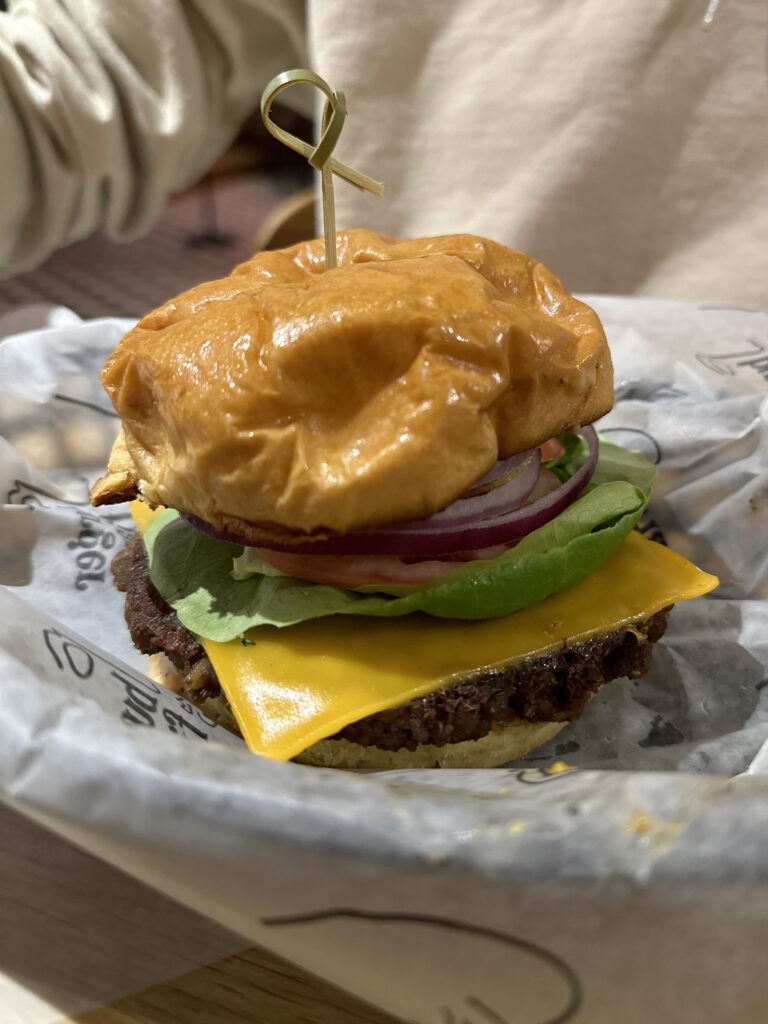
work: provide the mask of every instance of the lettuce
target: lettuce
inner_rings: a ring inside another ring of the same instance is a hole
[[[650,497],[655,468],[638,452],[629,452],[601,439],[598,467],[589,486],[569,508],[496,559],[462,564],[455,571],[415,591],[410,588],[399,596],[363,593],[302,581],[289,576],[255,574],[236,580],[232,562],[242,554],[242,547],[213,539],[189,526],[174,510],[167,510],[156,518],[144,536],[153,584],[188,629],[211,640],[227,641],[261,625],[290,626],[305,620],[333,614],[399,616],[419,611],[438,617],[476,619],[500,616],[533,604],[585,577],[616,551],[640,517]],[[578,454],[572,444],[560,460],[566,473],[576,463]]]

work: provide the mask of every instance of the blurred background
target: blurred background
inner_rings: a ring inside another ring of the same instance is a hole
[[[261,249],[282,247],[315,235],[313,173],[305,160],[267,134],[258,111],[245,123],[238,137],[205,176],[192,187],[173,197],[150,233],[134,242],[114,243],[99,233],[59,250],[35,270],[0,281],[0,337],[44,325],[51,305],[65,306],[83,319],[102,317],[140,317],[167,300],[199,283],[228,275],[232,268]],[[91,360],[83,350],[84,371],[89,364],[89,371],[68,374],[62,394],[56,394],[58,418],[52,418],[37,402],[0,388],[0,434],[37,467],[55,473],[59,467],[82,468],[103,465],[116,434],[114,415],[97,382],[104,351]],[[277,103],[275,117],[289,132],[309,140],[314,130],[309,120]],[[103,413],[102,419],[93,416],[94,409]]]
[[[131,243],[113,243],[99,233],[60,250],[34,271],[0,281],[0,317],[30,304],[51,303],[66,306],[83,318],[110,316],[138,317],[199,282],[225,276],[232,268],[262,248],[277,248],[315,235],[312,195],[312,172],[307,161],[276,141],[265,129],[258,110],[247,121],[233,144],[197,184],[172,199],[154,228],[147,236]],[[310,120],[275,103],[275,119],[290,132],[306,139],[313,137]]]

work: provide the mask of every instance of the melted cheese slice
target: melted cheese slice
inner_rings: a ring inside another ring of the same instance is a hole
[[[711,592],[719,581],[668,549],[632,532],[617,553],[586,579],[536,605],[497,619],[474,621],[437,619],[420,613],[392,619],[335,615],[284,628],[265,626],[249,631],[246,644],[239,640],[222,643],[201,639],[250,750],[280,760],[287,760],[354,721],[450,685],[452,680],[480,669],[508,665],[555,648],[642,621],[666,606]],[[143,532],[157,514],[135,501],[131,509],[138,529]]]

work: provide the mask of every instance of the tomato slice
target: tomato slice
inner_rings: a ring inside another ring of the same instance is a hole
[[[548,462],[561,456],[566,450],[557,437],[553,437],[539,446],[542,462]]]
[[[478,551],[466,552],[444,559],[407,560],[393,555],[304,555],[258,549],[263,559],[278,570],[300,579],[346,589],[382,584],[410,585],[417,586],[455,571],[463,562],[497,557],[506,550],[504,544]]]

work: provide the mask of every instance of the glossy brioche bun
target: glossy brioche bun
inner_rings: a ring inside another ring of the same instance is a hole
[[[293,760],[307,765],[360,770],[387,770],[407,768],[478,768],[495,767],[520,758],[548,741],[564,727],[565,722],[532,722],[517,720],[504,725],[494,725],[489,733],[479,739],[441,745],[421,744],[412,751],[403,748],[397,751],[387,750],[371,745],[362,745],[342,739],[329,739],[318,741]],[[148,675],[156,682],[176,692],[182,692],[180,675],[164,653],[150,655]],[[222,694],[198,705],[208,717],[239,736],[240,732],[236,721],[224,698]]]
[[[367,230],[338,235],[339,269],[325,271],[322,239],[255,256],[225,279],[196,287],[145,317],[118,345],[103,368],[102,381],[124,423],[124,434],[105,477],[94,487],[93,503],[108,503],[138,492],[146,501],[193,513],[216,528],[258,541],[303,539],[430,515],[452,502],[499,459],[534,446],[565,429],[573,429],[606,414],[613,402],[612,366],[604,333],[595,312],[571,296],[542,263],[490,241],[467,234],[398,242]]]

